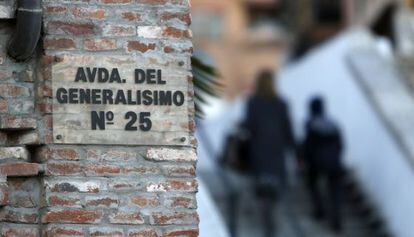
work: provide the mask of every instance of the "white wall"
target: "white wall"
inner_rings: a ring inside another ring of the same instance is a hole
[[[346,147],[345,161],[348,166],[356,171],[358,177],[372,200],[379,208],[388,223],[391,230],[396,237],[414,237],[414,168],[409,164],[408,159],[402,152],[395,139],[386,127],[371,104],[358,83],[353,77],[346,63],[346,56],[353,47],[356,32],[348,32],[312,53],[300,62],[285,68],[281,73],[278,87],[281,92],[288,100],[291,106],[292,117],[298,138],[302,135],[304,121],[307,114],[307,102],[314,95],[322,95],[327,99],[329,115],[336,120],[343,130]],[[379,76],[372,72],[372,77]]]

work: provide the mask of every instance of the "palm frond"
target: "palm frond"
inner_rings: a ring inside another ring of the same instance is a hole
[[[192,57],[192,71],[194,79],[195,95],[195,103],[196,117],[203,118],[204,114],[202,110],[202,105],[207,104],[207,100],[205,99],[205,95],[216,97],[219,97],[219,89],[222,88],[222,84],[216,80],[220,77],[214,68],[214,67],[205,64],[199,59],[195,57]]]

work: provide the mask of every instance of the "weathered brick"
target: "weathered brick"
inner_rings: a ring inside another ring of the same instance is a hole
[[[169,191],[180,191],[193,192],[197,192],[198,188],[198,182],[195,180],[188,181],[186,180],[168,180],[166,185],[167,185]]]
[[[87,233],[81,228],[80,227],[60,226],[47,226],[43,232],[43,236],[46,237],[85,237]]]
[[[102,20],[106,18],[106,13],[105,9],[99,9],[80,7],[75,7],[72,11],[73,15],[78,18],[84,18],[89,19]]]
[[[77,162],[51,162],[46,164],[46,170],[45,175],[52,176],[50,175],[60,176],[64,176],[83,175],[81,163]]]
[[[126,210],[118,209],[119,210],[115,211],[109,215],[109,222],[113,224],[143,224],[144,222],[144,220],[141,215],[139,211],[130,210]]]
[[[129,21],[137,21],[141,20],[141,15],[139,13],[132,11],[124,11],[120,13],[123,19]]]
[[[10,207],[23,208],[35,208],[37,207],[39,203],[38,201],[38,197],[35,196],[39,193],[34,192],[19,192],[11,191],[9,197],[9,205]]]
[[[127,151],[120,149],[109,149],[111,150],[97,149],[91,148],[86,151],[87,160],[90,160],[102,162],[116,162],[125,161],[132,162],[137,161],[137,157],[138,155],[136,152],[132,151]]]
[[[9,135],[9,144],[14,146],[23,145],[36,145],[40,144],[40,136],[38,131],[34,130],[32,131],[25,131]]]
[[[27,224],[37,223],[39,215],[37,211],[38,210],[33,209],[21,208],[16,208],[6,207],[0,210],[0,216],[4,217],[2,221],[20,223],[29,223]]]
[[[189,30],[188,29],[184,30],[172,27],[168,27],[163,30],[163,35],[164,37],[179,38],[192,38],[192,32]]]
[[[9,108],[8,104],[9,105],[7,100],[1,99],[0,102],[0,113],[7,113],[8,111],[8,106]]]
[[[99,0],[101,3],[106,4],[120,5],[129,4],[133,2],[133,0]]]
[[[53,91],[51,85],[44,83],[39,85],[38,86],[37,95],[40,97],[44,97],[53,98]]]
[[[89,231],[91,237],[123,237],[123,230],[119,228],[114,228],[96,227],[91,227]]]
[[[0,184],[0,207],[7,205],[9,202],[9,188],[7,184],[8,183],[3,182],[1,183]]]
[[[187,165],[181,164],[183,165],[167,165],[163,166],[163,169],[166,175],[172,177],[193,177],[196,175],[195,166],[193,165]]]
[[[193,209],[197,208],[196,200],[194,196],[192,195],[185,195],[179,194],[181,195],[171,195],[164,197],[164,205],[169,208],[182,208]]]
[[[45,49],[62,49],[60,50],[69,49],[74,49],[76,48],[76,44],[74,40],[73,39],[63,38],[57,38],[59,39],[51,38],[46,38],[43,45]]]
[[[159,205],[160,203],[160,202],[157,196],[154,195],[150,196],[138,195],[136,195],[129,198],[132,204],[137,206],[141,208],[151,207],[155,207]]]
[[[46,212],[42,218],[42,223],[71,223],[78,224],[95,223],[99,223],[101,220],[103,216],[103,212],[98,210],[93,211],[89,210],[50,210]]]
[[[19,225],[6,225],[8,226],[4,226],[1,230],[1,236],[4,237],[39,237],[39,228],[37,227],[30,227]]]
[[[27,149],[23,147],[0,147],[0,162],[8,160],[19,161],[27,161],[30,159],[30,155]]]
[[[68,197],[67,195],[65,196],[52,195],[47,198],[47,205],[50,207],[60,207],[58,206],[67,207],[81,207],[81,201],[79,197]]]
[[[23,70],[19,72],[17,72],[17,80],[20,82],[34,82],[34,74],[33,70]]]
[[[199,218],[197,212],[154,212],[150,217],[150,224],[153,225],[173,225],[198,224],[199,222]]]
[[[55,6],[48,6],[45,8],[46,12],[46,13],[50,14],[61,13],[65,13],[67,11],[67,7],[62,6],[58,6],[59,5]]]
[[[162,27],[158,26],[138,26],[137,29],[137,33],[138,37],[151,39],[162,38],[163,36],[163,31]]]
[[[149,148],[147,151],[145,158],[149,160],[156,161],[177,161],[186,162],[195,161],[197,160],[197,156],[195,150],[191,149],[192,150],[184,150],[165,148]]]
[[[117,49],[117,45],[116,40],[108,39],[88,39],[84,41],[84,47],[86,50],[93,51],[104,51],[113,50]]]
[[[8,134],[4,132],[0,132],[0,145],[4,146],[7,145],[8,145]]]
[[[23,130],[36,129],[37,127],[37,120],[34,118],[29,116],[23,115],[9,115],[0,118],[0,130]]]
[[[161,15],[161,20],[164,21],[178,20],[186,24],[186,25],[190,25],[191,23],[191,17],[190,13],[172,12],[162,12]]]
[[[87,180],[76,180],[72,179],[64,179],[60,180],[54,179],[46,179],[45,183],[47,191],[55,192],[60,193],[98,193],[105,188],[103,186],[100,181],[94,181],[89,179]]]
[[[148,165],[130,165],[122,168],[122,173],[128,175],[148,175],[153,174],[151,175],[159,174],[161,173],[159,168],[155,167],[152,167]]]
[[[89,164],[86,168],[86,175],[91,176],[99,176],[116,175],[121,173],[121,167],[118,165],[114,165],[96,164]]]
[[[85,201],[86,203],[85,205],[89,207],[109,207],[113,208],[118,207],[119,203],[119,201],[117,197],[109,196],[104,196],[92,197],[88,196]]]
[[[196,228],[181,227],[179,228],[175,228],[171,230],[168,230],[164,233],[163,237],[198,237],[199,235],[199,230]]]
[[[117,37],[128,36],[132,36],[136,35],[136,30],[135,26],[121,25],[105,25],[103,29],[103,35],[106,36]]]
[[[52,21],[48,23],[46,28],[49,34],[56,35],[65,35],[82,36],[89,35],[89,36],[94,34],[98,31],[97,26],[91,23],[77,23],[73,22],[57,21]]]
[[[141,4],[154,5],[163,5],[172,4],[176,5],[187,6],[189,2],[188,0],[137,0],[137,2]]]
[[[142,53],[146,53],[148,51],[155,50],[156,46],[156,44],[154,43],[143,43],[139,41],[128,41],[127,47],[128,51],[132,52],[134,51],[138,51]]]
[[[55,160],[77,161],[81,159],[81,154],[79,150],[74,147],[56,147],[45,146],[38,148],[36,151],[36,159],[44,162],[52,159]]]
[[[3,175],[9,177],[16,177],[33,176],[37,176],[42,169],[40,164],[32,163],[8,163],[6,164],[0,164],[0,175]]]
[[[33,99],[27,98],[17,98],[12,100],[11,100],[9,104],[9,114],[18,115],[23,115],[32,114],[34,111],[34,103]]]
[[[30,96],[30,89],[26,87],[17,85],[15,84],[0,84],[0,93],[2,96],[3,97],[9,97],[13,98],[20,97]]]
[[[161,237],[155,229],[149,228],[140,228],[138,229],[132,229],[128,230],[127,237]]]

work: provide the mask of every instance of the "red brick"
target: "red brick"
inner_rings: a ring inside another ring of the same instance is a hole
[[[45,49],[74,49],[76,48],[76,44],[74,40],[66,38],[53,39],[51,38],[46,38],[43,45]]]
[[[141,208],[151,207],[155,207],[159,205],[160,203],[157,197],[155,196],[150,196],[152,197],[139,195],[137,196],[135,196],[131,197],[131,204],[132,202],[135,206],[136,205]]]
[[[111,175],[120,174],[121,172],[121,167],[117,165],[103,165],[95,164],[91,164],[87,166],[85,171],[86,173],[86,175],[93,176]]]
[[[3,218],[2,221],[11,222],[24,223],[28,223],[32,224],[37,223],[38,217],[38,212],[35,210],[31,209],[11,208],[2,208],[0,212],[1,212],[1,216],[4,216],[4,220]]]
[[[2,228],[1,232],[1,236],[4,237],[39,237],[39,232],[38,227],[28,227],[17,225],[12,226],[6,226]]]
[[[0,118],[0,129],[9,130],[23,130],[36,129],[37,127],[37,121],[35,118],[27,116],[13,116],[9,115],[11,116],[4,116]]]
[[[133,0],[100,0],[101,3],[108,4],[127,4],[132,3]]]
[[[153,229],[148,228],[145,228],[141,229],[129,230],[128,233],[127,237],[160,237],[160,235]]]
[[[0,95],[3,97],[19,97],[30,96],[30,92],[29,88],[24,87],[12,84],[0,84]]]
[[[8,101],[6,100],[0,100],[0,113],[7,113],[8,111],[8,110],[9,105],[8,107]]]
[[[86,234],[83,230],[82,228],[74,227],[60,226],[58,227],[47,227],[46,230],[43,231],[43,236],[46,237],[82,237],[86,236]]]
[[[150,224],[154,225],[168,225],[189,224],[198,224],[199,222],[199,218],[197,212],[175,212],[171,213],[163,212],[156,212],[151,215]]]
[[[84,41],[84,47],[86,50],[93,51],[105,51],[118,49],[117,48],[116,40],[106,39],[88,39]]]
[[[113,197],[95,197],[91,198],[87,198],[86,202],[86,206],[90,206],[94,207],[98,206],[109,207],[117,207],[119,203],[118,199]]]
[[[164,37],[179,38],[183,38],[183,37],[187,38],[191,38],[192,36],[191,31],[189,30],[184,30],[173,27],[168,27],[164,29],[163,34]]]
[[[160,172],[159,168],[154,167],[150,167],[142,165],[138,166],[131,165],[122,168],[122,173],[127,174],[135,174],[139,175],[148,174],[159,174]]]
[[[4,206],[8,204],[9,200],[9,188],[7,184],[5,183],[1,183],[0,186],[0,206]]]
[[[128,41],[128,46],[127,44],[128,51],[138,51],[142,53],[144,53],[151,50],[155,50],[156,46],[156,44],[154,43],[144,43],[137,41]]]
[[[53,104],[51,103],[36,103],[36,110],[40,112],[42,114],[51,114],[53,111]]]
[[[54,159],[59,159],[76,161],[80,159],[80,156],[79,151],[73,148],[60,148],[58,149],[54,149],[52,154]]]
[[[0,174],[9,177],[34,176],[38,176],[40,169],[40,164],[30,163],[10,163],[8,164],[1,164],[0,167]]]
[[[46,8],[46,12],[49,13],[63,13],[67,11],[67,8],[62,6],[47,6]]]
[[[102,162],[102,161],[109,162],[129,161],[133,162],[137,160],[137,153],[132,151],[127,151],[115,149],[104,151],[101,149],[88,149],[87,152],[87,160],[92,160]]]
[[[196,180],[189,181],[183,180],[171,180],[167,181],[167,186],[169,191],[181,191],[192,192],[196,192],[198,189],[198,184]]]
[[[163,167],[163,168],[166,174],[167,175],[171,177],[194,177],[196,174],[196,170],[194,165],[167,165]]]
[[[194,197],[176,196],[172,197],[166,197],[165,200],[165,206],[167,206],[169,208],[181,208],[194,209],[198,206],[196,206],[196,201]]]
[[[58,163],[48,163],[46,166],[46,175],[55,175],[59,176],[61,175],[65,176],[70,175],[79,175],[83,174],[82,171],[82,167],[80,163],[78,162],[70,162],[72,163],[66,162],[62,162]]]
[[[55,183],[47,184],[47,188],[52,192],[65,193],[99,193],[101,189],[102,184],[98,181],[84,180],[82,181],[78,180],[68,179],[66,180],[59,180],[61,181]]]
[[[150,5],[165,5],[169,3],[171,4],[180,5],[186,5],[187,1],[188,0],[137,0],[138,3]]]
[[[106,11],[103,9],[93,9],[87,8],[75,7],[72,11],[72,12],[74,16],[79,18],[94,19],[101,20],[106,18]]]
[[[164,237],[197,237],[199,236],[199,232],[198,229],[192,228],[187,228],[183,227],[183,228],[172,230],[166,231],[163,236]]]
[[[53,98],[53,91],[51,87],[51,86],[46,83],[41,83],[43,84],[38,85],[38,92],[37,92],[39,97],[42,97]]]
[[[102,212],[98,210],[94,211],[82,210],[61,210],[59,211],[49,211],[43,216],[42,221],[44,223],[75,223],[80,224],[93,223],[97,223],[101,221],[103,214]]]
[[[110,223],[115,224],[143,224],[144,222],[144,220],[141,215],[138,211],[127,211],[119,210],[115,212],[111,214],[110,213],[109,219]]]
[[[78,198],[71,197],[55,196],[50,196],[48,199],[48,205],[52,207],[55,206],[75,207],[77,207],[81,205],[81,200]]]
[[[137,21],[141,19],[141,18],[140,14],[139,14],[135,12],[130,11],[126,11],[121,13],[123,19],[124,19],[128,21]]]
[[[189,13],[184,13],[168,12],[164,12],[161,14],[161,18],[163,21],[167,21],[171,20],[176,19],[183,22],[187,25],[190,25],[191,23],[191,14]]]
[[[76,36],[91,35],[95,34],[97,30],[95,25],[91,23],[75,23],[60,21],[52,21],[47,24],[48,33],[51,34],[64,34]]]
[[[103,34],[106,36],[118,37],[127,36],[132,36],[136,35],[136,28],[135,26],[121,25],[106,25],[103,30]]]
[[[90,236],[93,237],[124,237],[122,229],[106,228],[99,227],[95,227],[90,229]]]

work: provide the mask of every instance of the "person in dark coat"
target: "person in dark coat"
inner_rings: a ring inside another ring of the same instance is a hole
[[[286,185],[286,174],[285,161],[286,153],[289,149],[293,150],[295,146],[289,116],[288,107],[282,98],[276,95],[273,86],[273,72],[266,71],[261,73],[257,81],[255,93],[248,102],[247,110],[246,127],[250,133],[249,152],[251,171],[256,178],[256,191],[261,202],[265,236],[268,237],[274,236],[274,219],[273,214],[277,198]]]
[[[310,116],[306,124],[306,135],[303,147],[303,153],[308,173],[308,185],[312,200],[314,211],[314,217],[321,220],[327,213],[333,229],[337,231],[341,230],[340,200],[342,164],[341,163],[341,155],[343,148],[340,129],[332,120],[327,117],[325,113],[323,100],[319,97],[314,97],[310,103]],[[319,185],[324,179],[326,186],[324,190],[327,192],[328,202],[323,201],[322,191]],[[324,206],[323,203],[328,203],[330,206]]]

